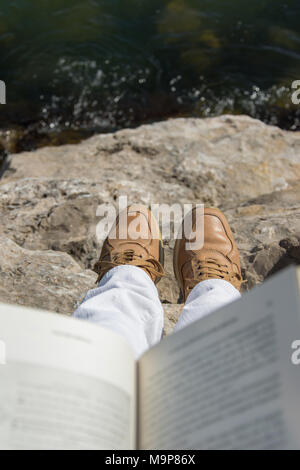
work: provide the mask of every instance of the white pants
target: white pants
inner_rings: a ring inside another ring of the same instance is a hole
[[[89,291],[81,304],[74,313],[74,317],[87,320],[108,328],[122,335],[132,347],[137,357],[161,340],[162,336],[164,315],[163,310],[158,294],[157,288],[148,275],[140,268],[128,265],[123,265],[111,269],[101,280],[98,287]],[[174,331],[177,331],[208,314],[229,303],[239,298],[241,294],[229,282],[218,279],[210,279],[202,282],[195,286],[189,295]]]

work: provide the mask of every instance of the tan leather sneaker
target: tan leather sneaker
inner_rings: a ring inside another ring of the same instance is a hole
[[[242,282],[239,253],[228,223],[223,213],[218,208],[208,208],[204,210],[204,243],[202,248],[198,250],[188,249],[190,241],[188,235],[176,240],[173,261],[175,276],[180,286],[185,300],[194,286],[200,282],[209,279],[222,279],[228,281],[240,291]],[[194,208],[193,215],[192,231],[196,231],[195,219],[196,211],[201,209]]]
[[[163,244],[158,224],[150,209],[140,205],[132,205],[120,213],[117,217],[115,223],[110,232],[103,245],[99,261],[94,266],[94,270],[98,275],[97,284],[107,272],[114,267],[121,265],[132,265],[142,268],[156,284],[165,274],[163,266],[164,258]]]

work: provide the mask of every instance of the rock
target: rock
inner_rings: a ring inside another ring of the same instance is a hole
[[[151,198],[151,202],[177,202],[184,198],[221,205],[226,201],[236,203],[278,190],[289,188],[290,182],[300,180],[300,137],[299,133],[286,132],[245,116],[236,117],[224,116],[219,118],[197,119],[177,119],[145,126],[132,130],[123,130],[116,133],[95,136],[77,145],[68,145],[56,148],[45,148],[13,155],[10,160],[9,168],[4,175],[4,182],[27,177],[44,177],[54,179],[75,179],[111,183],[116,191],[130,194],[135,191],[142,193],[144,199]]]
[[[91,271],[82,269],[69,254],[49,250],[41,251],[37,250],[33,251],[22,248],[12,241],[4,237],[0,237],[0,296],[1,302],[11,303],[40,308],[64,314],[71,314],[80,302],[88,289],[95,287],[96,274]]]
[[[96,256],[96,250],[95,239],[97,218],[96,213],[97,206],[110,198],[110,192],[105,190],[103,185],[84,182],[77,180],[62,180],[30,179],[26,178],[10,183],[0,185],[0,234],[8,236],[21,246],[31,249],[52,249],[67,252],[72,255],[82,266],[89,267]]]
[[[164,335],[168,335],[172,333],[173,329],[177,322],[181,312],[183,305],[181,304],[163,304],[164,312]]]
[[[0,132],[0,151],[3,151],[12,153],[16,151],[17,147],[17,143],[20,138],[21,138],[22,134],[22,130],[20,129],[1,129]]]
[[[247,288],[251,288],[286,265],[293,263],[299,263],[300,241],[300,183],[295,183],[288,189],[260,196],[232,209],[224,209],[230,223],[240,251],[244,272],[244,276],[248,282]]]
[[[36,264],[44,256],[52,257],[56,255],[73,259],[78,271],[76,276],[87,276],[75,295],[75,286],[71,293],[62,289],[57,299],[46,292],[41,300],[54,311],[71,312],[75,299],[80,300],[84,286],[90,287],[88,280],[93,276],[90,270],[99,255],[104,234],[99,232],[98,205],[105,203],[117,204],[119,196],[127,195],[129,203],[137,202],[147,204],[203,203],[219,206],[227,215],[240,250],[244,275],[248,282],[246,289],[251,288],[290,262],[300,262],[299,248],[300,230],[300,134],[283,131],[245,116],[223,116],[218,118],[200,119],[176,119],[110,134],[95,136],[79,144],[47,148],[10,155],[0,185],[0,236],[11,239],[15,250],[19,249],[19,259],[30,256]],[[174,237],[173,233],[171,239],[165,236],[166,277],[157,285],[165,310],[166,332],[170,332],[181,308],[179,290],[174,278],[172,264]],[[16,274],[11,255],[3,250],[3,261],[6,267],[6,286],[13,301],[29,302],[29,296],[24,296],[15,283]],[[39,277],[26,264],[22,268],[35,284]],[[31,296],[39,302],[41,294],[37,288]],[[65,287],[64,273],[60,268],[59,281]],[[0,300],[6,298],[2,288]],[[69,276],[69,267],[65,272]]]

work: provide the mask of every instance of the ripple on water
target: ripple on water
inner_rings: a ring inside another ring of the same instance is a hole
[[[300,107],[291,102],[291,83],[300,77],[300,42],[299,23],[300,3],[293,0],[275,3],[271,0],[208,1],[188,0],[135,0],[125,1],[89,0],[82,2],[75,0],[18,0],[0,3],[0,79],[6,81],[8,105],[1,107],[0,127],[21,127],[31,134],[30,145],[34,139],[44,141],[47,133],[57,142],[57,135],[72,135],[114,130],[172,116],[213,116],[225,113],[244,113],[282,127],[292,129],[300,129]]]

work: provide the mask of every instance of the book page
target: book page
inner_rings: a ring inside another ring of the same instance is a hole
[[[300,305],[295,268],[290,268],[244,295],[241,299],[171,336],[143,356],[139,363],[139,399],[140,419],[139,448],[146,449],[300,449],[300,366],[292,363],[293,346],[294,340],[300,340]]]
[[[83,321],[35,310],[0,304],[0,449],[134,449],[136,438],[136,363],[130,348],[121,337],[110,331]]]

